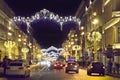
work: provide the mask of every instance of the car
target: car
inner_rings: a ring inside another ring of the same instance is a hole
[[[15,61],[11,61],[7,67],[6,71],[6,75],[10,75],[8,76],[13,75],[11,76],[16,75],[27,77],[31,76],[30,75],[30,66],[25,62],[27,61],[22,60],[24,61],[20,60],[13,60]]]
[[[64,65],[60,62],[56,62],[55,64],[54,62],[54,69],[62,69]]]
[[[77,73],[79,73],[79,66],[77,62],[68,62],[67,64],[66,62],[65,72],[68,73],[69,71],[73,71]]]
[[[3,62],[0,62],[0,74],[3,74],[4,73],[4,69]]]
[[[87,75],[91,75],[93,73],[99,73],[99,75],[105,75],[105,67],[102,62],[91,62],[89,66],[87,68]]]

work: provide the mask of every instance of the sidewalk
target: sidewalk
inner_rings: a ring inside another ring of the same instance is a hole
[[[120,74],[111,73],[111,74],[106,73],[106,75],[114,77],[120,78]]]
[[[110,76],[120,78],[120,73],[118,74],[113,73],[111,74],[106,73],[104,74]],[[85,69],[86,70],[85,66],[84,68],[81,67],[80,69]]]
[[[114,77],[116,77],[120,78],[120,71],[119,69],[119,74],[114,70],[116,69],[112,69],[112,73],[107,73],[109,72],[105,71],[106,73],[106,75]]]

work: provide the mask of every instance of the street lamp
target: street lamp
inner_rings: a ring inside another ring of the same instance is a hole
[[[95,20],[94,18],[92,22],[95,26],[96,23],[97,25],[99,21],[96,17]]]

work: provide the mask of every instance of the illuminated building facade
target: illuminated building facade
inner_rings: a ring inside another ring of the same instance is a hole
[[[85,27],[85,40],[86,38],[85,43],[86,43],[85,47],[86,51],[89,51],[94,54],[98,53],[97,54],[96,56],[97,60],[102,61],[106,63],[105,60],[106,62],[105,56],[108,60],[108,58],[114,58],[116,56],[120,56],[120,53],[116,53],[115,55],[114,50],[115,50],[119,51],[120,47],[120,21],[119,23],[120,19],[120,7],[119,9],[120,0],[82,0],[82,1],[79,7],[77,13],[76,11],[76,16],[80,18],[81,20],[81,25]],[[108,55],[112,55],[109,57],[108,57],[103,54],[98,54],[100,53],[104,53],[108,50],[106,50],[110,44],[113,49],[113,53]],[[92,34],[93,32],[97,32],[101,33],[99,35],[95,35],[97,41],[96,40],[96,44],[95,41],[92,41],[93,36],[89,41],[88,36],[89,38],[88,34]],[[117,62],[120,62],[119,58]],[[101,39],[100,37],[101,35]],[[97,39],[98,38],[100,39]]]
[[[4,43],[7,39],[7,32],[9,24],[9,18],[13,16],[14,14],[10,8],[8,6],[3,0],[0,0],[0,62],[2,60],[6,53],[6,49],[4,45]]]
[[[24,58],[23,54],[24,56],[24,52],[28,51],[29,52],[28,48],[27,50],[26,48],[28,46],[32,46],[32,53],[34,53],[35,53],[35,51],[33,52],[33,48],[34,50],[33,46],[35,46],[35,49],[37,49],[36,51],[39,51],[37,52],[36,53],[40,53],[39,50],[40,52],[40,48],[35,40],[33,40],[32,45],[28,44],[28,43],[30,39],[26,33],[25,33],[21,30],[20,29],[21,26],[19,25],[14,24],[16,23],[11,23],[10,19],[14,17],[15,15],[14,13],[10,8],[4,1],[5,0],[0,0],[0,61],[2,61],[4,57],[5,56],[7,56],[11,59],[18,59],[18,58],[22,59]],[[34,38],[32,37],[31,37],[32,39],[31,40]],[[25,49],[24,46],[25,46],[26,46]]]

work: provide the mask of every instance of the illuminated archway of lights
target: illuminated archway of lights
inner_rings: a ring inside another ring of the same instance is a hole
[[[61,51],[65,50],[62,48],[57,48],[53,46],[52,46],[46,49],[42,49],[40,50],[44,53],[41,55],[48,57],[49,58],[53,58],[55,60],[61,55],[62,55]]]
[[[62,17],[57,14],[53,14],[55,13],[48,11],[50,10],[42,9],[44,10],[40,10],[40,12],[38,12],[34,15],[30,17],[25,17],[17,16],[19,17],[14,17],[11,19],[10,20],[10,21],[15,22],[24,22],[28,25],[28,29],[29,27],[31,22],[36,21],[34,20],[44,19],[48,19],[57,21],[60,25],[61,31],[63,29],[62,25],[66,22],[70,21],[74,21],[75,22],[80,26],[81,21],[80,20],[80,19],[75,17],[74,15],[74,17],[70,16],[66,17],[67,16],[63,17]]]

